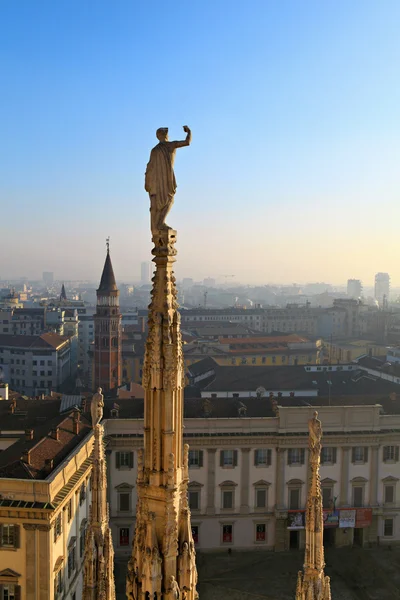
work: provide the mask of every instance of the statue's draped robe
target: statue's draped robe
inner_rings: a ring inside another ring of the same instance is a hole
[[[173,198],[177,188],[173,167],[177,144],[176,142],[161,142],[152,149],[146,170],[145,179],[145,189],[152,198],[152,202],[155,202],[154,210],[163,211]]]

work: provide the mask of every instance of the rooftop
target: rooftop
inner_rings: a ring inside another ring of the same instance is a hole
[[[45,334],[32,336],[30,335],[22,335],[0,334],[0,347],[13,347],[27,349],[58,349],[67,342],[69,338],[55,333],[43,333]]]

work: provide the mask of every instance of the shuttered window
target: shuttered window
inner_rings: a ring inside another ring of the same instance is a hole
[[[20,526],[15,524],[0,524],[0,547],[7,548],[20,548]]]
[[[236,467],[238,463],[238,451],[236,450],[221,450],[220,453],[220,466],[223,467]]]
[[[305,461],[305,449],[303,448],[291,448],[289,449],[288,450],[288,465],[303,465]]]
[[[189,467],[192,468],[201,468],[203,465],[203,450],[189,450]]]
[[[352,462],[355,463],[367,463],[368,461],[368,447],[364,447],[358,446],[352,448]]]
[[[269,466],[271,465],[271,461],[272,453],[271,449],[264,448],[262,449],[256,449],[254,452],[254,465],[257,466]]]
[[[117,469],[126,468],[133,468],[133,452],[116,452],[116,467]]]
[[[383,449],[383,458],[384,462],[398,462],[399,460],[399,446],[385,446]]]
[[[321,464],[334,464],[336,463],[337,451],[336,447],[323,447],[321,450]]]

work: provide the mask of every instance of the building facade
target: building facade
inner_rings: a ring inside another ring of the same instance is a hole
[[[308,439],[307,424],[313,413],[314,407],[280,407],[277,417],[197,418],[185,420],[185,439],[189,444],[189,503],[191,508],[193,537],[198,548],[204,550],[235,548],[243,550],[258,549],[282,551],[291,548],[303,548],[305,543],[304,515],[308,488]],[[391,544],[400,542],[400,415],[381,414],[381,406],[324,406],[317,409],[324,426],[324,446],[322,451],[320,472],[324,509],[326,544],[338,546],[375,543]],[[143,420],[139,419],[108,419],[105,426],[108,443],[108,458],[110,517],[116,554],[130,554],[135,518],[138,452],[142,445]]]
[[[0,365],[6,377],[4,379],[12,389],[30,396],[35,396],[41,394],[47,394],[52,390],[57,390],[71,375],[71,342],[69,338],[53,333],[48,333],[37,336],[0,334]]]

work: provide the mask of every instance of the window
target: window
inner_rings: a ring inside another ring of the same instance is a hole
[[[252,357],[251,362],[253,363],[251,364],[256,364],[256,357]]]
[[[63,573],[63,569],[61,567],[56,574],[54,580],[54,593],[55,597],[62,594],[63,588],[63,576],[62,578]]]
[[[256,502],[255,504],[256,508],[266,508],[267,506],[267,488],[263,487],[257,487],[255,491],[256,498]]]
[[[48,360],[47,363],[48,366],[52,366],[52,361],[50,360]]]
[[[68,557],[68,577],[70,578],[74,572],[76,568],[76,550],[75,543],[72,543],[69,548]]]
[[[118,491],[118,510],[121,512],[130,512],[131,510],[131,489],[128,490],[129,486],[122,484],[122,485]]]
[[[386,462],[398,462],[399,460],[399,446],[385,446],[383,449],[383,461]]]
[[[8,584],[0,585],[0,589],[2,593],[1,600],[20,600],[21,596],[21,589],[19,585],[10,584],[6,583]]]
[[[45,365],[45,361],[43,360],[40,361],[40,366],[44,366]]]
[[[384,503],[387,504],[393,504],[395,501],[395,486],[393,485],[385,485],[384,490]]]
[[[272,356],[272,364],[276,364],[276,356]]]
[[[258,542],[265,542],[266,540],[266,525],[267,524],[264,523],[260,524],[256,524],[256,532],[255,541]]]
[[[222,490],[222,508],[227,510],[229,509],[233,509],[234,505],[234,490]]]
[[[301,489],[299,488],[293,488],[289,489],[289,509],[292,510],[298,510],[300,507]]]
[[[305,456],[305,449],[303,448],[290,448],[292,449],[288,449],[288,465],[302,465],[304,464]]]
[[[189,468],[199,468],[203,466],[203,451],[201,450],[189,450]]]
[[[0,547],[5,548],[19,548],[19,525],[9,524],[0,524]]]
[[[70,499],[67,505],[67,522],[69,523],[71,521],[72,515],[72,499]]]
[[[220,453],[220,466],[226,468],[236,467],[238,463],[238,461],[237,450],[221,450]]]
[[[394,519],[392,518],[387,518],[389,519],[384,519],[384,537],[392,537],[394,532]]]
[[[188,492],[188,496],[189,508],[192,510],[199,510],[200,508],[200,492],[197,490],[189,490]]]
[[[119,531],[119,545],[122,546],[129,546],[129,528],[120,528]]]
[[[368,462],[368,447],[362,447],[358,446],[352,448],[352,462],[355,463],[364,463]]]
[[[229,524],[226,524],[222,525],[222,542],[225,543],[232,543],[233,541],[233,525]]]
[[[61,534],[62,532],[62,516],[60,512],[56,518],[54,524],[54,542],[56,541]]]
[[[79,543],[80,551],[80,555],[81,559],[84,555],[85,545],[86,536],[87,520],[83,518],[80,528],[80,536]]]
[[[328,447],[323,447],[321,451],[321,464],[335,464],[336,462],[336,448]]]
[[[192,525],[192,535],[194,543],[197,544],[199,539],[199,526],[197,525]]]
[[[247,359],[246,357],[242,357],[241,360],[241,364],[247,364]]]
[[[133,452],[116,452],[116,468],[119,469],[123,468],[124,469],[129,469],[133,468]]]
[[[272,453],[271,449],[264,448],[262,449],[256,449],[254,452],[254,465],[257,466],[270,466],[271,464],[271,457]]]
[[[264,355],[261,360],[262,364],[265,364],[266,362],[266,358]]]
[[[362,486],[354,486],[353,489],[353,506],[356,507],[362,507],[363,505],[363,495],[364,487]]]
[[[81,486],[79,493],[79,501],[80,505],[82,505],[86,498],[86,487],[84,483]]]
[[[331,486],[323,486],[322,489],[322,494],[323,508],[331,508],[333,500],[333,491]]]

